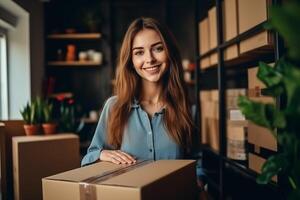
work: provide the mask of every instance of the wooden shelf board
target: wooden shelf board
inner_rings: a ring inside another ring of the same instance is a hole
[[[100,39],[101,37],[101,33],[73,33],[71,34],[51,34],[46,37],[49,39]]]
[[[100,62],[86,61],[49,61],[48,64],[50,66],[100,66],[101,64]]]

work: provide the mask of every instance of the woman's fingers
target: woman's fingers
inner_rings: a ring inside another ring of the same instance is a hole
[[[133,157],[126,153],[119,150],[102,150],[100,154],[100,160],[104,161],[108,161],[117,164],[131,164],[136,162],[136,161]]]
[[[135,158],[134,158],[130,155],[122,151],[118,150],[117,152],[123,155],[121,156],[124,156],[124,159],[128,161],[127,162],[135,163],[136,162]]]

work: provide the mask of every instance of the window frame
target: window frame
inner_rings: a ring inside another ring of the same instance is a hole
[[[8,97],[8,35],[7,30],[3,28],[0,26],[0,73],[0,82],[1,80],[0,87],[0,118],[1,120],[6,119],[8,119],[9,106],[8,101],[9,100]]]

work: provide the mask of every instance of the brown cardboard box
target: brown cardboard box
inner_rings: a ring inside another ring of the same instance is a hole
[[[210,60],[210,66],[215,65],[218,63],[218,54],[216,53],[214,53],[209,56]]]
[[[200,33],[199,40],[199,50],[200,50],[199,54],[202,55],[207,52],[208,52],[210,48],[209,47],[209,24],[207,16],[206,18],[201,21],[198,26],[199,30],[199,35]]]
[[[246,160],[246,145],[245,147],[246,141],[246,130],[245,132],[247,122],[246,120],[240,121],[236,121],[228,120],[227,123],[227,157],[232,159],[239,160]]]
[[[255,145],[256,146],[265,148],[270,150],[277,151],[277,143],[276,139],[271,133],[268,129],[265,128],[254,124],[250,122],[248,124],[248,142]],[[258,151],[257,153],[259,153]]]
[[[239,26],[239,34],[240,34],[263,22],[263,21],[267,20],[267,0],[250,0],[252,1],[246,0],[238,0],[238,14],[239,18],[238,22]]]
[[[249,68],[248,71],[248,96],[251,100],[264,103],[275,103],[275,99],[271,97],[261,95],[261,89],[265,88],[265,86],[257,77],[258,67],[253,67],[255,68]]]
[[[200,94],[201,116],[201,141],[203,144],[207,144],[212,147],[215,151],[219,151],[219,120],[218,103],[219,100],[218,95],[218,90],[211,90],[209,91],[201,91]]]
[[[77,135],[71,134],[56,134],[58,135],[44,136],[27,136],[13,137],[13,148],[14,190],[15,200],[37,200],[42,199],[42,178],[48,176],[76,168],[80,166],[79,143],[79,139]]]
[[[210,49],[214,49],[213,48],[217,47],[217,25],[216,12],[216,8],[215,6],[209,10],[208,13],[209,29],[209,34],[210,38],[209,41],[209,45]]]
[[[97,199],[106,200],[142,200],[165,199],[195,199],[196,185],[196,174],[195,161],[191,160],[161,160],[144,164],[139,162],[138,167],[132,166],[128,166],[133,168],[129,171],[121,165],[117,165],[106,162],[100,162],[87,166],[45,178],[42,180],[43,184],[43,200],[50,200],[58,199],[69,200]]]
[[[210,57],[209,56],[202,58],[200,61],[200,67],[201,69],[205,69],[209,67],[210,65]]]
[[[227,41],[237,36],[238,35],[237,18],[237,0],[224,0],[223,5],[222,3],[224,16],[223,19],[224,38],[225,41]]]
[[[226,41],[227,41],[237,36],[238,35],[237,18],[237,0],[224,0],[223,5],[222,3],[224,16],[223,19],[224,39]],[[227,47],[229,48],[224,49],[224,60],[230,60],[235,58],[238,57],[238,45],[236,44],[234,45]]]
[[[239,45],[236,44],[232,45],[228,47],[225,49],[224,50],[224,59],[225,61],[230,60],[231,60],[238,57],[239,53],[238,55],[238,46]]]
[[[251,153],[249,153],[248,156],[248,163],[249,161],[248,165],[249,169],[250,169],[260,174],[261,173],[261,169],[266,160],[266,159],[263,158]],[[277,182],[277,176],[275,176],[271,178],[275,182]]]
[[[267,31],[264,31],[260,33],[247,39],[240,42],[240,52],[241,54],[260,47],[272,44],[272,40],[271,33]]]

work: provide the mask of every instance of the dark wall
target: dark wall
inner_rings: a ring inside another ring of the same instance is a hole
[[[44,76],[44,22],[43,5],[42,1],[38,0],[13,0],[18,4],[30,13],[30,54],[31,76],[31,96],[33,97],[37,95],[41,95],[43,78]]]

